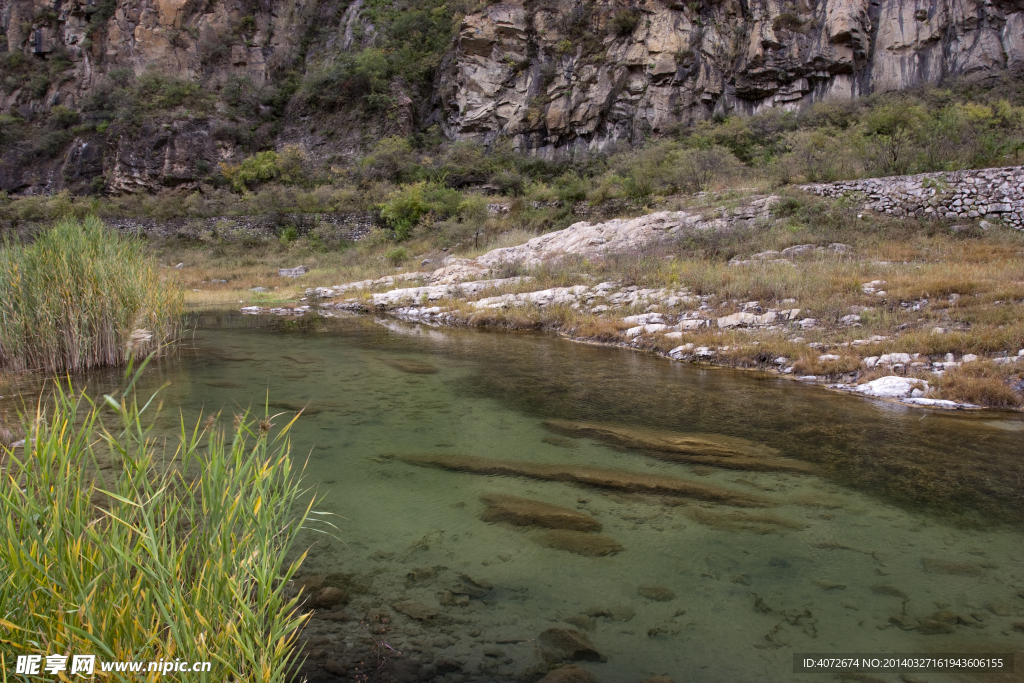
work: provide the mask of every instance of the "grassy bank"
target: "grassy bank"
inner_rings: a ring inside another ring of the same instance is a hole
[[[302,560],[289,564],[285,559],[310,510],[297,505],[300,492],[289,458],[288,427],[270,434],[269,422],[238,415],[233,427],[212,416],[204,428],[184,426],[170,448],[148,428],[156,401],[139,406],[131,395],[95,404],[87,397],[58,389],[52,409],[41,410],[28,422],[25,450],[0,448],[0,576],[0,671],[13,672],[15,655],[94,654],[98,661],[211,661],[209,673],[165,673],[162,679],[200,681],[283,681],[293,661],[293,639],[304,618],[296,612],[297,600],[286,598],[283,588]],[[155,680],[154,674],[102,674],[98,663],[95,671],[104,680]]]
[[[90,217],[83,220],[61,219],[30,243],[7,241],[0,250],[0,368],[7,370],[77,371],[97,366],[121,364],[132,355],[149,353],[177,336],[182,297],[174,284],[161,277],[155,261],[148,256],[140,242],[106,229],[99,219]]]

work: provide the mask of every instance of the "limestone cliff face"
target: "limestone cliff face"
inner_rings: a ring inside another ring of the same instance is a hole
[[[723,0],[717,3],[652,0],[630,6],[611,0],[582,4],[568,0],[547,0],[543,3],[503,2],[464,18],[439,88],[444,129],[451,138],[489,140],[501,135],[513,136],[518,147],[545,153],[572,147],[601,147],[611,141],[633,141],[676,125],[723,113],[754,113],[769,107],[794,107],[832,97],[855,97],[878,91],[898,90],[951,78],[1024,67],[1024,4],[1018,0]]]
[[[449,139],[488,141],[508,135],[521,150],[543,155],[574,148],[599,148],[613,141],[634,142],[677,125],[722,113],[754,113],[769,107],[794,107],[831,97],[849,98],[962,76],[1024,67],[1024,0],[657,0],[531,0],[491,4],[464,17],[440,63],[432,92],[407,92],[399,76],[389,84],[395,105],[385,116],[362,116],[342,108],[313,115],[292,101],[271,118],[264,104],[252,104],[245,122],[262,147],[298,143],[318,159],[357,154],[382,134],[406,133],[438,122]],[[225,104],[225,87],[244,79],[252,88],[279,88],[317,66],[375,44],[370,0],[0,0],[0,53],[23,53],[22,75],[0,74],[0,114],[16,113],[21,121],[43,120],[58,103],[72,110],[117,75],[156,72],[193,81],[221,99],[200,113],[182,106],[176,113],[102,131],[78,131],[46,158],[29,156],[0,131],[0,190],[21,193],[104,188],[116,192],[192,186],[218,162],[240,159],[248,150],[224,131],[239,115]]]

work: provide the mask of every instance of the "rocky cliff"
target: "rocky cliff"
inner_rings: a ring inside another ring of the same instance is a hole
[[[1024,3],[977,0],[732,0],[716,3],[654,0],[631,6],[607,0],[600,2],[499,3],[464,18],[439,87],[445,132],[451,137],[489,140],[499,135],[514,136],[520,148],[548,152],[571,146],[600,147],[612,140],[635,141],[678,125],[720,114],[751,114],[772,106],[791,108],[832,97],[852,98],[878,91],[899,90],[960,76],[987,75],[1000,70],[1024,68]]]
[[[411,133],[438,124],[446,138],[486,142],[508,136],[517,148],[547,157],[568,149],[599,149],[616,140],[630,143],[715,114],[753,114],[770,107],[794,108],[831,97],[848,98],[964,76],[984,76],[1024,67],[1024,0],[723,0],[717,3],[652,0],[630,4],[616,0],[545,0],[466,6],[442,0],[403,4],[381,0],[0,0],[0,188],[12,193],[126,191],[195,186],[221,162],[237,160],[257,150],[296,143],[320,161],[353,156],[383,135]],[[416,74],[403,73],[403,65],[415,63]]]

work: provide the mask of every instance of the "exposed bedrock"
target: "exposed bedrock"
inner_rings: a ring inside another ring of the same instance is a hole
[[[806,2],[727,1],[718,3],[687,3],[676,0],[646,0],[630,6],[611,0],[583,4],[565,0],[537,2],[501,2],[466,16],[438,83],[442,126],[450,138],[488,141],[510,135],[517,147],[544,155],[571,148],[600,149],[615,141],[635,142],[678,125],[726,113],[755,113],[771,107],[789,108],[830,98],[853,98],[874,92],[898,90],[959,76],[982,76],[1024,66],[1024,6],[1015,1],[813,0]]]

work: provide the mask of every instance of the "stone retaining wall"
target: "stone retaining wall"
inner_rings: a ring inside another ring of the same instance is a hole
[[[941,219],[976,219],[999,220],[1019,230],[1024,228],[1024,166],[964,171],[944,172],[805,185],[801,189],[826,197],[858,197],[867,200],[864,208],[893,216]]]

